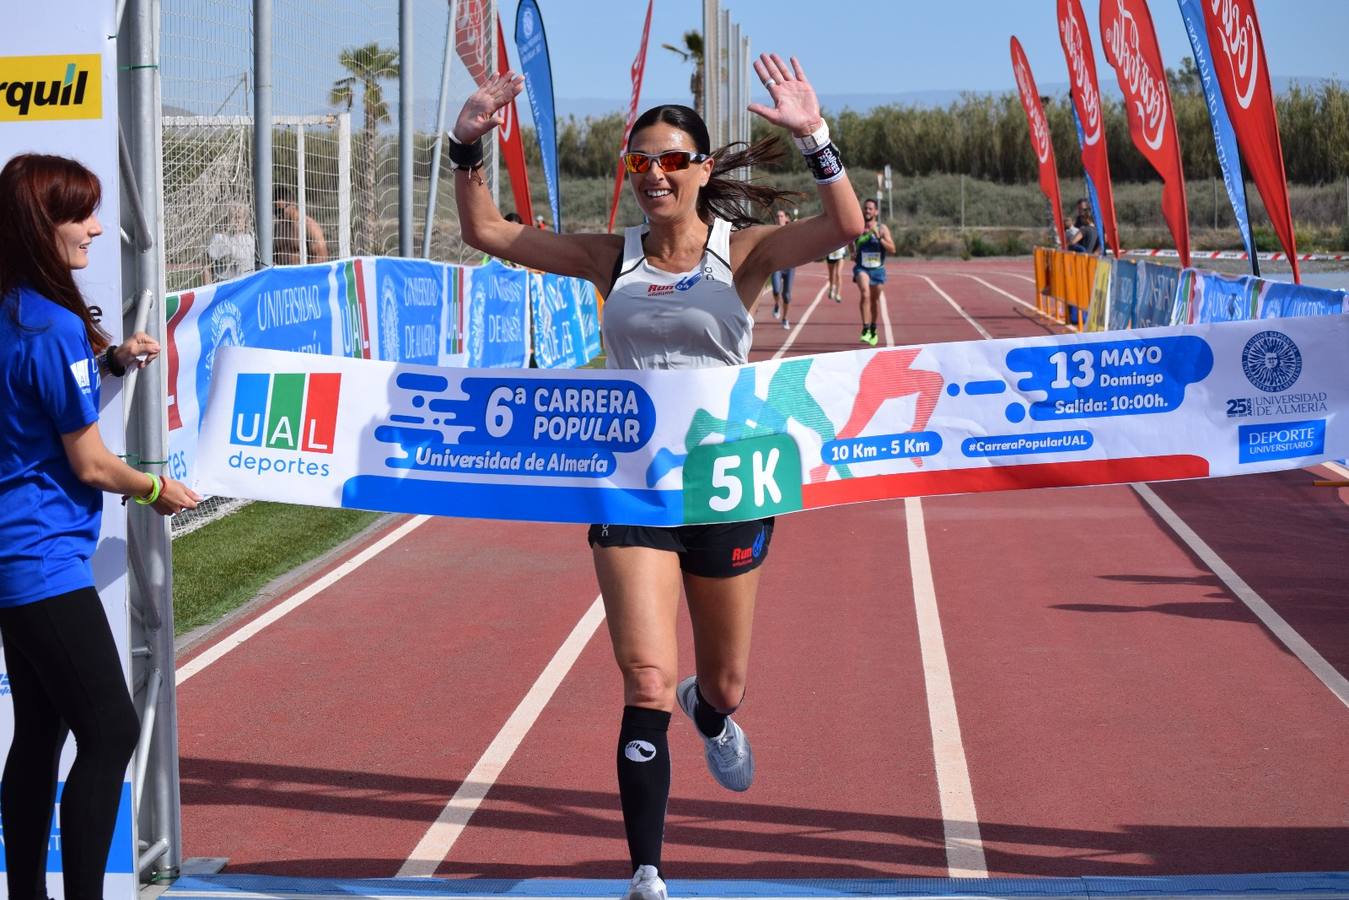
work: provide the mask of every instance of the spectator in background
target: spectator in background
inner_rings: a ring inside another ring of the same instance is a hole
[[[302,230],[306,244],[306,263],[317,263],[329,261],[330,256],[322,227],[307,213],[302,224],[294,188],[285,185],[274,188],[274,201],[273,261],[274,265],[295,265],[301,262],[299,250]]]
[[[535,227],[542,230],[551,230],[551,228],[541,213],[535,216]]]
[[[780,318],[784,330],[790,330],[789,314],[794,276],[794,268],[790,267],[772,273],[770,280],[773,299],[772,315],[776,319]],[[778,226],[786,226],[791,220],[785,210],[777,209],[775,217],[775,221]]]
[[[1066,250],[1074,252],[1087,252],[1083,241],[1083,232],[1075,226],[1070,225],[1065,230]]]
[[[1094,218],[1089,200],[1083,197],[1077,201],[1076,209],[1073,224],[1081,233],[1082,252],[1093,253],[1099,252],[1101,245],[1101,239]]]
[[[228,205],[224,229],[213,234],[206,248],[207,264],[204,283],[213,283],[227,280],[251,273],[256,270],[256,239],[251,227],[251,217],[248,207],[242,202],[234,202]]]

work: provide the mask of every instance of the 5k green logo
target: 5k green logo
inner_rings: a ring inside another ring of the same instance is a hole
[[[700,445],[691,450],[684,465],[683,489],[685,520],[690,523],[732,521],[769,516],[801,509],[801,463],[799,451],[793,439],[787,434],[775,434],[724,443]]]

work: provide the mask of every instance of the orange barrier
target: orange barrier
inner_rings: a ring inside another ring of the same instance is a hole
[[[1037,307],[1042,313],[1062,323],[1078,324],[1085,320],[1085,314],[1090,305],[1098,260],[1096,255],[1061,251],[1053,248],[1035,248],[1035,268]]]

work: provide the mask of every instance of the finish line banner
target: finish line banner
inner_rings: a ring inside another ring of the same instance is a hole
[[[437,368],[222,346],[200,441],[197,490],[229,496],[395,512],[514,520],[672,525],[740,520],[853,502],[935,494],[1205,477],[1287,469],[1349,455],[1349,436],[1338,418],[1349,408],[1348,317],[1336,316],[864,350],[777,360],[738,367],[674,371],[525,371]]]

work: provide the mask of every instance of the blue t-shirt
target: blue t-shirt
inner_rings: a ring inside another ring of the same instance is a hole
[[[97,421],[99,405],[99,372],[83,323],[77,315],[25,287],[0,302],[0,400],[0,607],[17,606],[94,585],[90,564],[100,529],[102,491],[78,481],[67,459],[61,437]],[[17,327],[13,315],[17,304],[18,317],[25,327]]]

